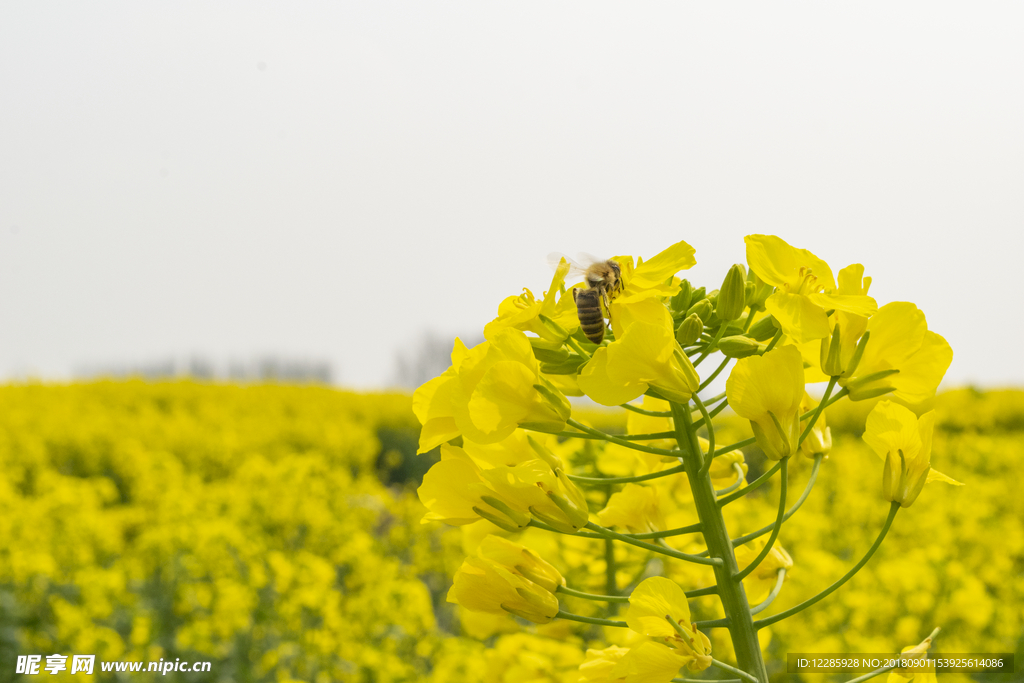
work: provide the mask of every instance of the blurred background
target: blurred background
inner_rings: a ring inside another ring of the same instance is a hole
[[[472,534],[421,520],[415,488],[438,454],[415,455],[419,427],[411,413],[410,390],[445,369],[454,336],[477,342],[503,297],[549,285],[548,253],[651,256],[681,239],[697,248],[691,281],[715,289],[730,264],[745,261],[743,235],[771,232],[839,267],[863,262],[877,301],[915,301],[956,352],[935,406],[940,418],[933,463],[967,487],[925,493],[855,584],[813,617],[773,629],[764,648],[777,664],[788,651],[879,652],[913,644],[941,624],[946,652],[1015,652],[1024,663],[1024,508],[1015,490],[1024,426],[1020,254],[1024,246],[1024,7],[1016,3],[704,3],[170,3],[0,4],[0,480],[0,681],[13,680],[17,654],[94,653],[103,660],[212,660],[212,674],[170,674],[175,681],[572,682],[584,648],[608,635],[561,621],[540,629],[459,614],[445,599],[452,574],[474,543]],[[859,439],[868,404],[828,411],[837,447],[786,544],[796,561],[781,608],[817,592],[855,559],[878,527],[877,464]],[[732,521],[744,528],[772,519],[778,489],[773,483]],[[621,432],[622,420],[578,405],[582,419]],[[544,546],[547,559],[567,570],[577,549]],[[764,459],[754,446],[746,454],[755,473]]]

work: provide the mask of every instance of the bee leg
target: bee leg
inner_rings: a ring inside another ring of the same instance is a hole
[[[575,287],[572,291],[573,297],[574,302],[576,302],[578,297],[579,289]]]

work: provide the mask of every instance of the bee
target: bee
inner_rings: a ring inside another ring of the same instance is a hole
[[[620,266],[614,261],[608,260],[604,261],[588,258],[591,264],[585,267],[560,254],[551,254],[548,259],[555,266],[563,257],[570,265],[569,275],[582,275],[587,285],[586,289],[574,288],[573,293],[581,328],[588,339],[595,344],[601,344],[605,331],[604,312],[608,312],[610,318],[610,302],[618,293],[621,287]]]

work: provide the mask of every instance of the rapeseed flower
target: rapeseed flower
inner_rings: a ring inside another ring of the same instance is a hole
[[[890,401],[882,401],[869,413],[863,439],[884,460],[883,485],[883,495],[885,499],[907,507],[914,503],[926,483],[937,481],[959,486],[963,484],[931,468],[930,463],[935,416],[935,411],[930,411],[918,418],[909,409]]]
[[[621,491],[612,494],[605,508],[597,514],[602,525],[623,527],[634,533],[643,533],[667,529],[659,502],[657,490],[653,487],[627,483]]]
[[[789,338],[799,344],[826,337],[830,334],[827,311],[832,310],[870,317],[877,309],[876,301],[865,294],[848,293],[838,290],[831,269],[827,263],[807,250],[794,248],[779,237],[765,235],[750,235],[745,238],[748,264],[760,279],[777,289],[765,302],[765,308]]]
[[[448,602],[455,603],[468,610],[496,614],[510,613],[536,623],[549,623],[559,611],[558,599],[549,591],[492,560],[469,556],[455,573],[453,585],[447,596]]]
[[[570,268],[569,263],[563,258],[558,266],[548,289],[544,293],[542,299],[538,300],[529,289],[524,288],[523,294],[508,297],[499,304],[498,316],[484,327],[484,339],[492,340],[503,330],[510,328],[534,334],[546,341],[559,344],[579,326],[575,302],[571,293],[567,292],[559,296]]]
[[[778,461],[796,452],[800,433],[799,408],[804,395],[804,373],[802,356],[795,346],[785,346],[768,352],[762,356],[755,356],[739,360],[727,380],[726,389],[729,404],[738,415],[749,420],[758,444],[769,459]]]
[[[919,403],[933,396],[952,360],[953,352],[944,338],[928,329],[924,313],[910,302],[893,302],[882,307],[866,322],[865,331],[871,334],[855,367],[840,378],[839,384],[849,390],[851,399],[856,401],[881,395],[892,391],[895,398],[911,403]]]
[[[793,558],[777,541],[765,558],[754,571],[743,579],[743,584],[750,604],[755,605],[765,600],[777,582],[779,570],[784,569],[789,570],[793,565]],[[736,548],[735,553],[738,566],[742,569],[752,562],[763,549],[766,541],[762,539],[752,541]]]
[[[688,668],[696,671],[706,669],[711,663],[711,641],[691,623],[689,606],[684,591],[678,584],[664,577],[651,577],[641,582],[629,597],[629,608],[626,614],[626,622],[631,629],[645,636],[665,639],[686,657]]]

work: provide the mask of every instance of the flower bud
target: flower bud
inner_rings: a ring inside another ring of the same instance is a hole
[[[773,288],[762,280],[751,270],[748,275],[748,283],[746,305],[750,307],[752,310],[761,311],[765,310],[765,302],[772,293]]]
[[[681,322],[676,331],[675,338],[681,346],[686,346],[695,343],[700,337],[703,332],[704,326],[699,316],[695,313],[689,315]]]
[[[718,344],[718,348],[726,357],[733,358],[742,358],[762,353],[766,350],[767,346],[742,335],[736,335],[722,338]]]
[[[820,340],[820,367],[823,373],[829,376],[833,377],[841,375],[843,371],[841,353],[841,343],[840,324],[836,321],[831,337],[825,337]]]
[[[707,322],[713,311],[713,307],[710,301],[706,298],[702,298],[692,305],[687,311],[687,317],[690,315],[695,314],[700,318],[702,322]]]
[[[760,341],[766,341],[774,337],[778,329],[772,316],[768,315],[759,320],[750,327],[748,334],[754,339]]]
[[[716,306],[716,315],[723,321],[730,321],[740,318],[745,307],[746,293],[746,272],[743,264],[734,264],[727,273],[720,290]]]
[[[690,302],[690,306],[697,302],[706,297],[706,287],[701,287],[696,289],[691,293]]]
[[[685,279],[680,282],[679,291],[670,300],[670,309],[677,315],[681,315],[689,308],[693,291],[692,285]]]

